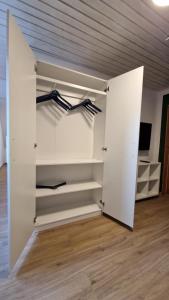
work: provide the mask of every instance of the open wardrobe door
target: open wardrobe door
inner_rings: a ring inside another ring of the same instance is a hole
[[[8,210],[9,236],[9,270],[13,267],[32,233],[34,225],[35,209],[35,152],[34,145],[35,141],[36,109],[36,87],[35,64],[35,59],[31,50],[25,40],[23,35],[17,25],[14,18],[8,14],[7,51],[7,130],[7,174]]]
[[[109,90],[107,94],[106,121],[105,140],[105,149],[108,148],[104,155],[104,172],[103,197],[104,207],[103,212],[133,229],[134,219],[135,198],[136,188],[137,165],[138,155],[138,151],[139,131],[142,96],[143,74],[143,66],[134,70],[112,79],[108,82]]]

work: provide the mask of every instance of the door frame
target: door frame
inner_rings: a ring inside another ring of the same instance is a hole
[[[166,147],[167,139],[168,135],[167,137],[167,132],[169,131],[168,126],[169,128],[169,106],[167,106],[167,114],[166,127],[165,136],[164,151],[164,157],[163,168],[162,183],[162,193],[165,194],[167,193],[167,183],[168,173],[168,169],[167,162],[168,160],[166,156],[167,152],[166,154]]]
[[[164,157],[165,141],[166,135],[167,117],[167,112],[169,105],[169,94],[167,94],[163,96],[162,112],[161,123],[160,143],[159,154],[159,162],[161,162],[161,166],[160,183],[160,191],[164,192],[163,191],[163,187],[162,189],[163,184],[163,180],[164,162]]]

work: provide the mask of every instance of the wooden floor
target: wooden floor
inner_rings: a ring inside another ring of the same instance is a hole
[[[119,225],[104,217],[100,217],[63,226],[57,229],[49,230],[38,234],[35,242],[21,269],[17,275],[8,279],[0,278],[0,300],[7,300],[23,299],[40,300],[130,300],[139,300],[143,299],[150,300],[169,300],[169,196],[159,198],[137,203],[136,208],[135,228],[133,232],[127,230]]]

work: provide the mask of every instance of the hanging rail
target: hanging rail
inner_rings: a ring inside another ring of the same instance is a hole
[[[72,95],[65,94],[61,93],[62,96],[65,97],[72,98],[73,99],[77,99],[83,101],[84,99],[84,97],[82,96],[80,97]],[[44,92],[49,93],[53,90],[52,89],[48,90],[50,89],[43,89],[37,88],[36,90],[40,92]],[[92,99],[91,102],[95,102],[96,101]]]
[[[45,95],[40,96],[36,97],[36,103],[40,103],[45,102],[51,100],[55,101],[55,102],[65,110],[68,111],[76,110],[78,108],[83,107],[89,112],[93,115],[97,114],[98,112],[102,112],[102,110],[100,108],[93,104],[91,100],[89,99],[84,99],[82,102],[75,105],[70,104],[65,98],[63,98],[59,92],[60,91],[54,90],[51,91],[51,92]]]
[[[106,95],[106,92],[93,89],[78,85],[63,81],[54,79],[52,78],[42,76],[38,75],[37,76],[36,75],[37,79],[49,82],[51,82],[62,85],[71,87],[77,89],[86,91],[96,94],[102,95]]]

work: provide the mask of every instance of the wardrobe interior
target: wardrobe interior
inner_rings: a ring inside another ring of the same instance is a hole
[[[82,106],[73,111],[66,111],[53,101],[48,101],[36,104],[36,141],[37,145],[36,152],[36,184],[42,184],[45,182],[63,181],[67,184],[55,190],[43,189],[36,189],[36,225],[41,226],[56,222],[60,225],[64,219],[64,224],[72,218],[82,218],[91,215],[97,215],[101,213],[102,204],[102,189],[104,145],[106,102],[106,97],[107,81],[64,68],[42,62],[37,62],[37,89],[36,93],[37,97],[49,93],[53,90],[57,90],[67,101],[73,105],[80,103],[85,99],[89,99],[103,111],[93,115]]]

